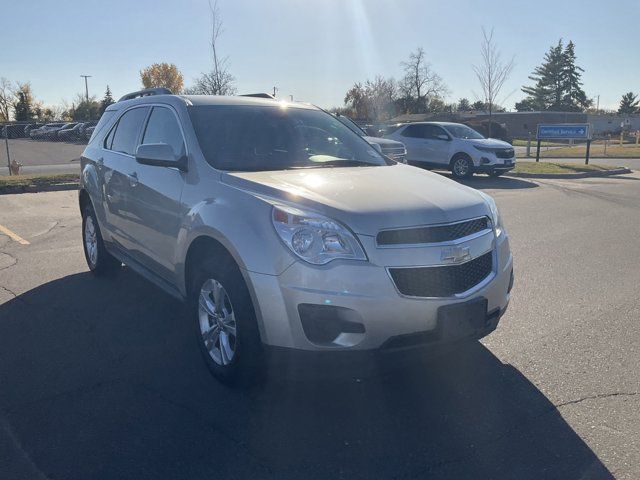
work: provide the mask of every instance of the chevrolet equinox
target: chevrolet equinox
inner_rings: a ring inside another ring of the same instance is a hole
[[[390,160],[330,114],[310,105],[263,98],[173,95],[163,88],[131,93],[107,108],[82,155],[79,200],[83,223],[83,245],[89,269],[96,275],[112,274],[124,264],[174,296],[186,300],[189,314],[185,319],[196,332],[199,346],[211,372],[222,381],[233,382],[264,370],[271,351],[276,353],[338,357],[352,351],[369,357],[386,351],[402,353],[465,339],[478,339],[494,330],[509,302],[513,276],[509,241],[493,198],[439,175]]]

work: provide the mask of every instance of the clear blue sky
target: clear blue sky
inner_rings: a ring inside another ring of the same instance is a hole
[[[341,105],[345,92],[355,82],[379,75],[401,77],[400,62],[419,45],[425,48],[429,61],[449,87],[448,102],[464,97],[475,101],[480,93],[471,65],[479,60],[479,44],[482,26],[495,27],[495,36],[505,57],[516,56],[516,67],[503,92],[508,109],[523,96],[519,90],[548,48],[561,37],[576,42],[579,64],[586,70],[583,76],[585,90],[590,97],[600,96],[600,107],[615,108],[623,92],[640,90],[640,57],[638,41],[639,1],[540,0],[533,2],[497,0],[474,1],[380,0],[219,0],[225,30],[219,44],[221,52],[229,56],[231,72],[236,76],[238,92],[270,91],[275,84],[279,95],[312,102],[328,107]],[[2,10],[3,25],[0,31],[0,75],[13,80],[30,81],[37,98],[48,104],[58,104],[85,90],[80,74],[90,74],[90,93],[101,97],[108,83],[116,97],[140,87],[139,70],[153,62],[174,62],[184,74],[186,85],[210,66],[209,47],[210,21],[207,0],[66,0],[5,1]]]

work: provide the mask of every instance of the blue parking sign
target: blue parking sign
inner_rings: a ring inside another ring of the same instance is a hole
[[[537,131],[537,140],[554,139],[562,139],[589,140],[591,137],[591,133],[590,124],[539,124]]]

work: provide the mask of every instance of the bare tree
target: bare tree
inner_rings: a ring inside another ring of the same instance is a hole
[[[405,75],[399,86],[401,92],[405,99],[407,110],[414,110],[415,113],[424,113],[428,108],[429,101],[434,98],[440,98],[447,93],[447,89],[441,77],[433,71],[430,64],[426,61],[424,49],[420,47],[415,51],[410,54],[408,61],[400,63],[404,69]]]
[[[0,80],[0,121],[4,122],[9,121],[11,111],[15,96],[15,93],[9,80],[3,77]]]
[[[207,73],[204,73],[196,80],[193,86],[185,90],[185,93],[192,94],[219,95],[232,95],[236,93],[236,89],[234,85],[235,78],[228,70],[228,56],[220,57],[218,50],[218,40],[223,31],[223,23],[221,14],[216,0],[212,4],[210,0],[209,5],[211,16],[211,23],[212,27],[210,43],[212,54],[213,70]]]
[[[503,86],[506,81],[509,77],[515,65],[515,56],[505,63],[502,59],[501,54],[494,41],[494,28],[488,34],[484,26],[482,29],[483,39],[481,43],[481,64],[472,66],[481,86],[484,98],[484,102],[488,108],[489,118],[488,135],[491,136],[492,120],[492,114]]]

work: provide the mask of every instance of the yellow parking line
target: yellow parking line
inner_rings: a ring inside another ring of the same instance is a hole
[[[22,245],[28,245],[31,243],[30,242],[24,239],[12,231],[2,225],[0,225],[0,233],[2,233],[8,236],[13,240],[21,244]]]

